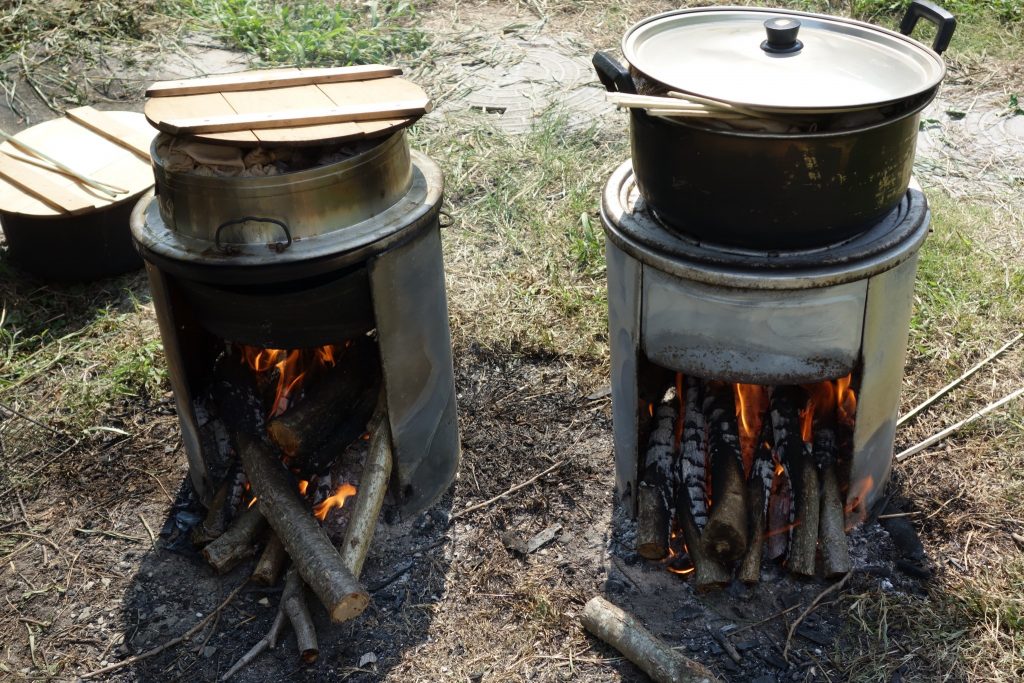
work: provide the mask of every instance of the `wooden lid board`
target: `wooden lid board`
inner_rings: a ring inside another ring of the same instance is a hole
[[[110,197],[53,168],[7,141],[0,144],[0,211],[39,217],[82,214],[135,199],[154,184],[152,169],[147,157],[144,161],[141,152],[156,133],[142,114],[120,111],[99,111],[86,106],[69,112],[69,117],[55,119],[38,124],[15,134],[14,138],[49,156],[85,177],[126,190],[123,194]],[[72,115],[89,125],[72,120]]]
[[[173,121],[307,111],[418,100],[429,101],[423,89],[411,82],[388,74],[397,71],[389,67],[344,67],[335,69],[273,69],[194,80],[195,88],[186,87],[189,81],[176,82],[172,88],[169,84],[154,84],[148,92],[155,94],[163,92],[186,93],[151,97],[145,104],[144,112],[151,124],[161,130],[173,130]],[[353,121],[211,133],[201,133],[189,136],[205,142],[250,146],[263,145],[300,145],[342,141],[381,136],[412,124],[420,116],[412,115],[369,121]],[[344,80],[357,75],[368,80]],[[254,81],[255,75],[264,76],[264,82]],[[207,92],[214,87],[221,87],[218,92]]]

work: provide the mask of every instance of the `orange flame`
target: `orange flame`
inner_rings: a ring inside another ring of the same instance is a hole
[[[307,492],[309,484],[308,480],[298,480],[298,488],[300,495],[305,496]]]
[[[768,394],[765,387],[753,384],[733,384],[734,396],[744,472],[744,477],[748,478],[753,464],[757,443],[762,426],[762,418],[768,407]]]
[[[848,497],[848,502],[844,508],[844,512],[846,515],[846,530],[848,531],[853,527],[862,522],[867,518],[867,508],[864,504],[865,499],[873,488],[874,484],[872,475],[868,475],[863,479],[852,486],[854,494],[852,497]]]
[[[356,494],[357,490],[355,486],[349,483],[343,483],[336,488],[335,493],[314,507],[313,512],[314,516],[319,520],[324,521],[331,510],[342,507],[348,497]]]
[[[852,378],[852,374],[836,380],[837,406],[837,411],[839,419],[848,426],[853,426],[857,407],[857,398],[855,393],[851,387]]]
[[[310,350],[296,349],[288,350],[264,348],[244,345],[240,345],[242,357],[247,365],[259,375],[274,368],[278,370],[277,386],[269,417],[279,416],[287,410],[292,396],[298,393],[311,370],[322,367],[334,365],[337,348],[332,345],[327,345]]]

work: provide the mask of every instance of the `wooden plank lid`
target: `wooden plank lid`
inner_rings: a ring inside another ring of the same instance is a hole
[[[0,145],[0,212],[39,217],[82,214],[136,199],[154,184],[148,153],[148,144],[156,133],[142,114],[120,111],[100,111],[86,106],[68,112],[67,116],[41,123],[19,132]],[[104,192],[89,186],[81,178],[118,190]],[[33,154],[33,150],[48,158]]]
[[[150,98],[145,104],[144,113],[151,124],[160,130],[177,135],[186,134],[206,142],[223,143],[245,146],[304,145],[382,136],[411,124],[430,109],[430,100],[420,86],[396,76],[402,72],[395,67],[367,65],[352,67],[306,69],[293,68],[260,70],[154,84],[146,91]]]

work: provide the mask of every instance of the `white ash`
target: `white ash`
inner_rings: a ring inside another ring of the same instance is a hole
[[[168,172],[189,174],[208,177],[257,177],[274,176],[337,163],[364,153],[379,144],[379,140],[362,140],[317,146],[285,146],[244,148],[235,146],[203,143],[162,133],[157,137],[156,154],[161,166]]]

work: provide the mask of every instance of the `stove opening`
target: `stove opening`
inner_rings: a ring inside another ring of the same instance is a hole
[[[699,589],[726,586],[734,575],[747,583],[759,582],[762,561],[781,563],[790,573],[800,576],[840,576],[851,569],[845,532],[864,518],[866,499],[874,484],[870,475],[859,481],[851,481],[860,370],[841,377],[812,383],[772,386],[728,382],[674,372],[641,358],[638,409],[638,474],[636,495],[637,551],[644,558],[663,563],[668,571],[692,577]]]

